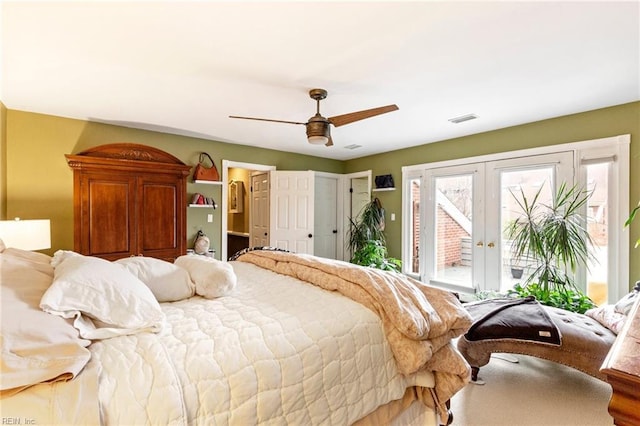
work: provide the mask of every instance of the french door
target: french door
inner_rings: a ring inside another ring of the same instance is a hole
[[[411,271],[424,281],[463,292],[490,291],[505,291],[521,278],[518,274],[527,270],[531,265],[515,264],[510,253],[510,244],[503,234],[507,224],[521,214],[516,200],[525,196],[528,200],[539,191],[542,202],[548,202],[559,184],[565,182],[570,186],[573,181],[573,152],[556,153],[424,170],[421,180],[409,179],[413,218],[424,225],[413,230],[412,234],[415,244],[412,248],[413,256],[425,268],[416,267],[416,261],[412,261]],[[416,191],[417,181],[422,190]]]

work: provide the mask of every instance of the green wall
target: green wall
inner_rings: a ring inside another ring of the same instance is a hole
[[[398,187],[401,181],[401,166],[412,165],[600,138],[631,133],[630,185],[630,210],[640,199],[640,101],[628,104],[531,123],[341,162],[334,160],[155,132],[7,109],[0,103],[0,141],[2,145],[0,156],[1,173],[0,198],[6,197],[5,217],[50,218],[52,222],[52,250],[73,247],[73,186],[71,169],[67,166],[64,154],[75,153],[94,146],[108,143],[127,142],[150,145],[169,152],[188,164],[195,165],[201,150],[211,154],[220,170],[221,159],[253,163],[274,165],[281,170],[314,170],[338,173],[349,173],[372,169],[373,175],[392,173]],[[390,256],[401,257],[401,190],[389,192],[379,192],[375,195],[382,201],[388,214],[396,213],[396,221],[392,222],[387,218],[387,236]],[[640,278],[640,248],[635,250],[630,246],[630,276],[632,282]],[[219,243],[220,209],[215,211],[214,225],[204,231]],[[635,241],[640,235],[640,220],[636,220],[631,229],[631,240]],[[197,221],[189,220],[188,235],[194,235]],[[188,193],[198,191],[188,184]]]
[[[349,173],[371,168],[373,176],[392,173],[397,187],[401,186],[401,166],[406,166],[496,153],[501,152],[560,144],[595,139],[625,134],[631,134],[630,159],[630,201],[629,212],[640,200],[640,101],[613,107],[571,115],[448,140],[356,159],[347,162],[345,172]],[[392,213],[396,213],[396,221],[391,222],[389,217],[386,218],[386,232],[390,257],[401,257],[401,190],[388,192],[378,192],[374,195],[381,200],[388,216]],[[640,278],[640,248],[634,250],[631,242],[630,261],[630,279],[633,283]],[[640,236],[640,220],[636,220],[631,229],[631,241],[636,241]]]
[[[345,164],[340,161],[278,151],[225,143],[85,121],[19,111],[8,109],[6,126],[7,148],[6,152],[7,218],[19,217],[26,219],[49,218],[51,222],[52,244],[51,253],[58,249],[73,249],[73,174],[66,161],[64,154],[74,154],[94,146],[111,143],[136,143],[154,146],[175,156],[187,164],[197,165],[199,153],[204,150],[210,154],[222,173],[221,159],[276,166],[278,170],[315,170],[342,174]],[[210,239],[219,256],[221,238],[220,233],[221,209],[214,210],[214,221],[211,225],[202,220],[205,209],[189,209],[187,221],[188,246],[199,228],[203,229]],[[220,187],[208,188],[188,182],[187,193],[206,192],[220,203]]]

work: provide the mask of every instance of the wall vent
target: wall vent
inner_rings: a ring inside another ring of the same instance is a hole
[[[362,145],[355,144],[351,144],[344,147],[346,149],[352,150],[363,147],[362,146]]]
[[[457,124],[478,118],[478,116],[474,114],[467,114],[461,116],[448,119],[448,121],[453,122],[451,123]]]

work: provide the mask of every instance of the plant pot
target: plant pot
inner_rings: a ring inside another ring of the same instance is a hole
[[[521,268],[513,268],[512,266],[511,271],[512,278],[519,279],[522,277],[523,273],[523,269]]]

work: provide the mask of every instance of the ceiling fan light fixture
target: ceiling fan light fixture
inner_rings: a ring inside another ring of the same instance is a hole
[[[328,141],[328,137],[324,136],[320,135],[322,136],[308,136],[308,141],[310,144],[317,145],[325,145]]]
[[[330,128],[329,124],[321,116],[317,115],[310,119],[306,126],[307,139],[310,144],[318,145],[322,145],[326,144],[329,140],[330,134]]]

